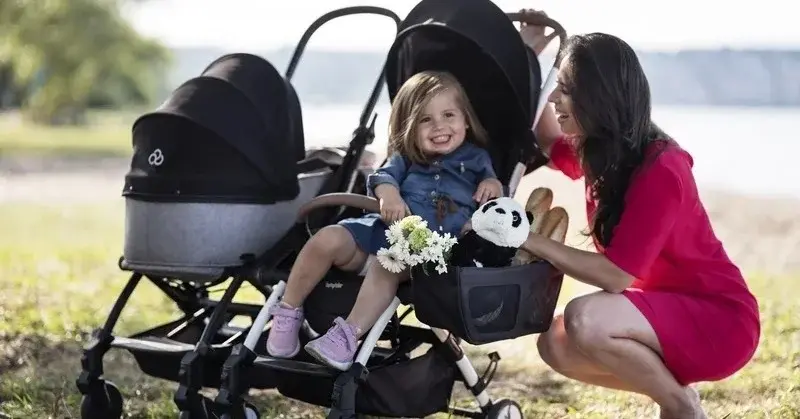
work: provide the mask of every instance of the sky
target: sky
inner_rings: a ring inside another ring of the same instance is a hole
[[[735,2],[720,0],[673,0],[663,1],[607,0],[494,0],[501,10],[511,12],[533,7],[543,10],[563,25],[568,33],[607,32],[621,37],[637,49],[667,51],[691,48],[800,48],[800,25],[796,25],[796,14],[789,11],[791,0],[764,0]],[[216,46],[243,51],[260,51],[296,45],[306,28],[321,15],[340,7],[359,5],[372,5],[391,9],[402,19],[419,1],[417,0],[151,0],[139,6],[130,6],[126,13],[133,24],[141,33],[161,40],[171,46]],[[382,51],[388,48],[394,36],[392,21],[385,17],[372,15],[338,17],[315,32],[308,46],[313,49]],[[558,47],[555,40],[550,48]]]

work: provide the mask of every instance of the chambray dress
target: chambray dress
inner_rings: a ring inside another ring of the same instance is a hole
[[[489,154],[486,150],[472,143],[464,142],[461,146],[449,154],[440,157],[427,166],[413,163],[397,154],[392,155],[383,166],[368,176],[367,183],[368,194],[374,197],[374,189],[377,185],[388,183],[398,187],[401,196],[413,214],[421,217],[426,220],[430,229],[456,236],[478,206],[473,197],[479,183],[488,178],[496,178]],[[379,249],[388,246],[385,231],[389,228],[380,218],[380,214],[370,213],[358,218],[347,218],[338,223],[348,229],[360,249],[369,254],[376,254]]]

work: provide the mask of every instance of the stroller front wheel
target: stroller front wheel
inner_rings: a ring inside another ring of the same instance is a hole
[[[248,419],[260,419],[260,415],[256,407],[249,403],[245,403],[245,418]]]
[[[512,400],[504,399],[499,400],[490,407],[484,419],[523,419],[523,415],[519,404]]]
[[[249,402],[245,402],[241,410],[239,410],[240,413],[233,415],[230,413],[226,413],[221,416],[221,419],[232,419],[236,418],[247,419],[260,419],[261,417],[259,412],[257,408]],[[243,415],[242,417],[241,414],[243,410]]]
[[[121,393],[115,384],[104,380],[101,384],[94,388],[98,389],[90,392],[82,397],[80,409],[82,419],[119,419],[122,417],[123,401]]]

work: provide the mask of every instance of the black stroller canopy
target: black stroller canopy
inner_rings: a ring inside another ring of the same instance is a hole
[[[539,63],[532,51],[526,47],[512,22],[505,13],[489,0],[423,0],[411,11],[403,22],[398,35],[388,54],[386,72],[386,78],[390,99],[393,100],[401,85],[415,73],[426,70],[443,70],[452,73],[463,85],[482,123],[490,135],[490,151],[500,180],[508,180],[515,164],[530,154],[534,148],[531,127],[542,80]]]
[[[294,89],[272,65],[262,58],[251,54],[238,53],[222,56],[209,65],[200,76],[189,80],[177,88],[158,109],[139,118],[133,126],[134,154],[130,171],[126,177],[125,194],[164,200],[192,200],[210,202],[214,200],[271,203],[295,198],[299,192],[296,163],[305,156],[300,105]]]

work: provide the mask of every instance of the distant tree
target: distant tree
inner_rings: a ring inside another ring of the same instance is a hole
[[[163,78],[171,57],[168,50],[157,42],[142,37],[121,17],[121,0],[1,0],[0,5],[0,65],[10,66],[14,85],[22,91],[21,106],[26,115],[37,122],[51,124],[77,124],[84,120],[86,111],[91,101],[117,106],[151,102]]]

